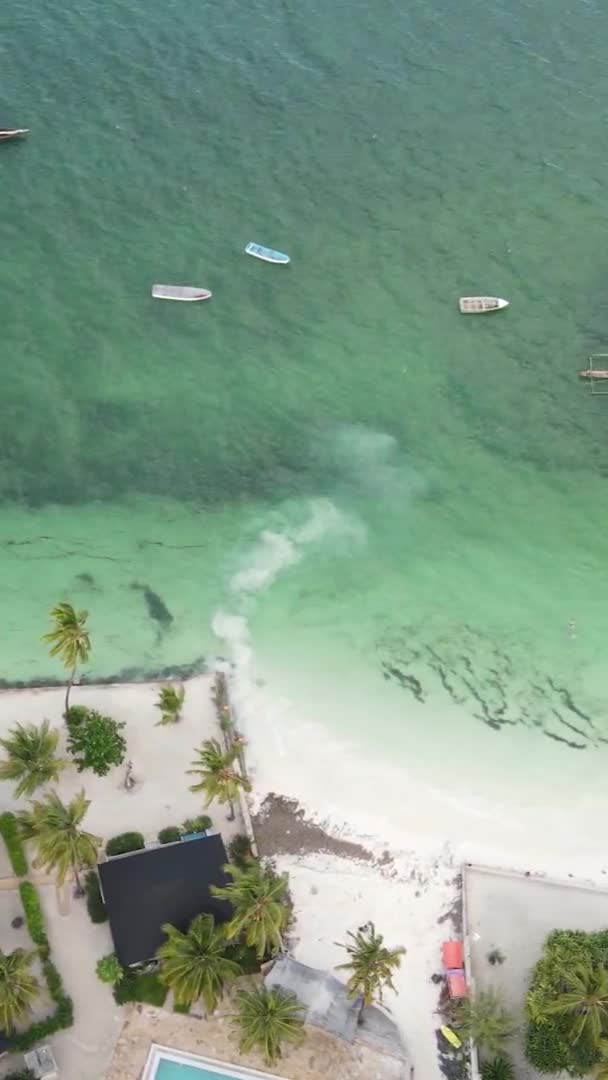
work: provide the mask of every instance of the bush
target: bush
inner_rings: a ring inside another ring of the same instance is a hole
[[[207,831],[212,827],[212,819],[207,815],[203,814],[191,819],[187,819],[183,824],[183,829],[184,833],[195,833]]]
[[[65,715],[66,724],[69,732],[71,733],[84,722],[89,718],[89,710],[86,706],[79,705],[70,706]]]
[[[78,719],[68,719],[69,734],[67,748],[72,755],[79,772],[89,768],[100,776],[105,776],[112,766],[119,765],[125,758],[127,746],[125,739],[120,733],[125,724],[103,716],[95,710],[84,709],[86,716],[82,716],[79,710]]]
[[[28,872],[28,866],[16,819],[13,813],[6,811],[0,815],[0,832],[4,841],[14,873],[18,876],[25,876]]]
[[[143,849],[145,845],[144,837],[141,833],[133,831],[120,834],[110,839],[106,845],[106,854],[110,857],[130,852]]]
[[[499,1054],[494,1059],[484,1062],[481,1066],[481,1080],[515,1080],[515,1074],[513,1065],[510,1060]]]
[[[526,1034],[526,1057],[536,1070],[543,1073],[567,1072],[571,1076],[583,1076],[593,1071],[593,1066],[599,1062],[599,1053],[590,1046],[588,1040],[572,1038],[572,1015],[546,1015],[545,1006],[555,1000],[563,991],[562,972],[590,964],[608,967],[608,930],[589,933],[583,931],[555,930],[546,940],[541,957],[534,970],[527,1002],[528,1024]]]
[[[181,830],[175,826],[168,826],[160,831],[158,834],[158,840],[161,845],[167,844],[179,841],[182,835]]]
[[[129,1002],[141,1002],[155,1006],[160,1007],[164,1004],[168,990],[160,981],[157,973],[153,971],[149,972],[134,972],[126,969],[123,979],[114,988],[113,993],[115,1001],[119,1004],[125,1004]]]
[[[237,834],[230,842],[228,848],[230,860],[236,865],[242,868],[254,857],[250,839],[246,834]]]
[[[44,1020],[34,1023],[27,1029],[14,1037],[12,1045],[17,1050],[24,1051],[30,1048],[36,1043],[63,1029],[70,1027],[73,1023],[73,1005],[70,997],[64,996],[53,1014]]]
[[[100,883],[97,871],[91,870],[86,874],[85,883],[86,901],[88,913],[90,918],[93,923],[102,923],[108,920],[108,914],[102,896]]]
[[[29,882],[22,882],[19,886],[20,894],[29,933],[32,940],[37,947],[42,960],[47,960],[50,952],[49,942],[46,932],[44,919],[38,894],[34,885]]]
[[[29,1068],[25,1067],[19,1070],[10,1072],[4,1076],[4,1080],[37,1080],[36,1074]]]
[[[99,979],[103,982],[115,985],[123,979],[125,973],[123,968],[115,953],[111,953],[99,959],[96,966],[96,972]]]
[[[33,941],[37,946],[42,962],[42,967],[49,993],[56,1006],[54,1012],[44,1020],[36,1022],[13,1038],[12,1045],[16,1050],[25,1051],[39,1041],[73,1024],[73,1004],[71,998],[65,994],[61,976],[49,957],[50,950],[41,907],[36,889],[30,882],[22,882],[19,887],[27,925]]]

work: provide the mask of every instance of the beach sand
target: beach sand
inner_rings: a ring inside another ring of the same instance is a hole
[[[159,714],[155,706],[159,683],[74,687],[71,704],[82,704],[125,722],[124,732],[136,782],[133,790],[124,790],[125,765],[114,768],[102,779],[87,771],[79,774],[72,765],[65,769],[56,788],[64,802],[83,787],[91,802],[83,827],[106,840],[121,832],[136,830],[143,834],[147,843],[154,843],[161,827],[178,824],[204,811],[202,795],[189,792],[190,777],[186,776],[195,748],[206,738],[219,736],[211,695],[212,676],[202,676],[188,681],[182,718],[177,725],[155,727]],[[75,1005],[75,1026],[50,1038],[63,1080],[103,1080],[124,1012],[115,1004],[109,988],[97,980],[95,962],[113,949],[108,923],[92,925],[83,900],[75,900],[68,882],[60,892],[49,882],[49,875],[35,874],[45,915],[54,960]],[[39,723],[46,717],[61,734],[60,752],[65,752],[64,689],[45,689],[0,692],[0,737],[4,737],[15,723]],[[2,861],[0,891],[2,921],[7,926],[18,899],[9,863]],[[244,827],[239,819],[229,822],[227,807],[212,803],[207,812],[226,843]],[[13,783],[0,784],[1,809],[24,809],[27,801],[13,799]],[[23,945],[23,930],[6,934],[2,945],[7,949]],[[15,1066],[15,1057],[0,1062],[0,1077]]]
[[[344,961],[345,935],[371,919],[389,946],[404,946],[408,951],[395,978],[396,995],[387,991],[385,1004],[400,1027],[417,1079],[440,1080],[437,1047],[439,987],[432,977],[440,971],[440,942],[460,931],[460,872],[464,861],[567,878],[570,873],[593,884],[606,883],[600,823],[590,828],[583,855],[574,841],[575,827],[562,827],[568,811],[557,788],[552,801],[507,804],[497,797],[494,803],[463,790],[456,794],[426,785],[405,766],[388,765],[352,745],[336,744],[320,725],[293,726],[288,713],[265,709],[263,687],[245,700],[238,679],[232,686],[239,721],[249,740],[247,758],[255,788],[250,800],[261,854],[273,857],[279,869],[288,871],[296,918],[290,943],[297,960],[329,970]],[[137,782],[133,792],[125,792],[123,765],[102,779],[68,768],[57,788],[65,799],[83,786],[92,801],[85,825],[105,838],[128,829],[140,829],[151,842],[160,828],[202,811],[201,798],[189,792],[186,774],[195,745],[218,732],[210,694],[211,675],[188,680],[183,720],[173,728],[155,728],[157,683],[76,687],[72,699],[126,721],[125,732]],[[92,993],[93,967],[99,952],[98,934],[84,917],[77,922],[83,964],[65,970],[66,985],[77,1003],[77,1026],[58,1040],[63,1076],[68,1080],[92,1079],[91,1062],[98,1039],[78,1001]],[[16,722],[38,722],[45,717],[62,730],[63,690],[14,690],[0,694],[0,737]],[[228,822],[226,808],[211,806],[210,813],[226,842],[238,827]],[[116,1029],[116,1012],[109,992],[105,1018],[97,1017],[105,1043]],[[2,807],[17,807],[10,784],[2,785]],[[590,803],[576,807],[575,821],[594,820]],[[77,973],[87,964],[86,979]],[[62,929],[57,922],[53,940]]]

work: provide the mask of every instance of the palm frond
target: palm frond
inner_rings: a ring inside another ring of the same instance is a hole
[[[96,862],[98,849],[101,844],[101,838],[79,828],[90,804],[82,789],[66,806],[62,803],[57,793],[52,791],[43,796],[41,800],[30,801],[30,810],[20,812],[17,816],[22,837],[33,841],[37,853],[33,864],[37,868],[43,868],[48,872],[55,869],[59,885],[63,883],[69,870],[73,868],[76,874],[81,866],[92,866]]]
[[[227,900],[232,906],[233,916],[224,929],[228,939],[244,939],[247,945],[254,948],[259,959],[276,954],[283,949],[282,935],[288,924],[290,915],[287,899],[288,884],[286,875],[279,875],[263,868],[259,862],[251,861],[246,866],[226,865],[225,870],[234,879],[225,887],[211,886],[211,892],[217,898]]]
[[[0,951],[0,1028],[5,1032],[12,1032],[17,1022],[30,1012],[32,1004],[39,992],[39,983],[29,970],[36,955],[35,951],[27,952],[20,948],[7,955]]]
[[[181,1005],[189,1005],[202,998],[207,1011],[213,1012],[223,994],[224,986],[240,974],[240,966],[225,955],[226,941],[221,929],[215,926],[213,915],[201,914],[194,919],[185,934],[169,924],[162,926],[167,939],[156,953],[161,962],[160,980],[172,989],[177,1003]]]
[[[387,987],[396,992],[393,981],[393,974],[400,966],[402,958],[406,953],[405,948],[401,947],[390,949],[384,946],[383,936],[377,933],[372,922],[355,933],[351,931],[347,935],[351,940],[344,947],[350,957],[350,961],[337,966],[337,970],[351,971],[347,985],[350,998],[362,997],[365,1005],[370,1005],[377,1000],[382,1002],[383,990]]]
[[[15,790],[15,796],[30,795],[40,786],[52,780],[58,780],[61,771],[67,763],[55,756],[59,738],[58,732],[51,731],[49,721],[45,720],[40,726],[16,724],[10,731],[8,737],[0,739],[0,745],[7,755],[6,759],[0,761],[0,780],[8,780],[19,781]]]
[[[304,1039],[303,1021],[303,1008],[294,995],[286,994],[276,989],[260,986],[253,989],[239,991],[237,998],[239,1012],[232,1023],[238,1036],[241,1053],[247,1053],[256,1049],[261,1051],[267,1065],[274,1066],[282,1057],[284,1043],[300,1044]]]

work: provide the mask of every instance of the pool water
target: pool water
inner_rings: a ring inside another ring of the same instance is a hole
[[[206,1068],[177,1062],[167,1059],[162,1059],[159,1063],[154,1080],[236,1080],[235,1075],[216,1071],[211,1072]]]
[[[223,1066],[213,1064],[205,1062],[201,1059],[201,1064],[196,1064],[181,1062],[165,1056],[159,1056],[152,1080],[251,1080],[262,1080],[267,1075],[269,1080],[273,1080],[272,1076],[253,1071],[237,1068],[229,1072],[224,1070]],[[176,1056],[180,1056],[180,1051],[175,1051]],[[232,1065],[226,1067],[233,1069]],[[149,1075],[145,1072],[145,1076]]]

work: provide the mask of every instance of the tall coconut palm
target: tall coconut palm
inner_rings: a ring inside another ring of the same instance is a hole
[[[31,1011],[31,1006],[39,991],[39,982],[31,973],[29,969],[36,955],[35,951],[27,952],[20,948],[7,955],[0,950],[0,1030],[11,1033],[20,1019]]]
[[[10,731],[7,738],[0,739],[0,745],[5,751],[7,755],[6,759],[0,761],[0,779],[18,781],[14,796],[30,795],[40,786],[52,780],[57,781],[61,771],[67,763],[55,756],[60,734],[50,730],[49,720],[45,720],[40,726],[16,724]]]
[[[77,887],[81,892],[79,869],[83,866],[91,866],[96,863],[98,849],[102,842],[101,838],[79,828],[90,804],[83,790],[64,806],[56,792],[48,792],[38,801],[30,801],[31,809],[18,814],[19,829],[24,840],[33,840],[37,853],[33,867],[57,872],[58,884],[63,884],[69,869],[73,871]]]
[[[177,723],[181,717],[181,712],[185,697],[185,690],[183,686],[179,687],[169,685],[161,688],[159,692],[159,699],[155,706],[161,713],[161,717],[156,726],[162,726]]]
[[[201,778],[198,783],[191,785],[190,790],[194,792],[203,791],[206,797],[206,807],[214,800],[222,804],[228,803],[230,808],[229,820],[235,820],[234,802],[238,798],[239,790],[251,791],[250,781],[235,766],[239,750],[235,748],[225,752],[217,739],[209,739],[204,741],[197,751],[197,757],[192,763],[192,768],[187,771],[189,775],[197,775]]]
[[[266,869],[257,861],[250,861],[245,866],[227,865],[224,870],[234,879],[226,887],[210,886],[213,896],[229,901],[233,909],[232,919],[224,926],[227,939],[244,938],[246,944],[254,948],[259,959],[278,953],[283,949],[282,933],[288,925],[290,913],[287,901],[288,880],[286,875],[278,875]]]
[[[601,965],[595,965],[588,959],[576,965],[564,969],[560,976],[564,990],[553,1001],[545,1003],[545,1016],[559,1015],[565,1018],[568,1025],[570,1038],[574,1044],[582,1039],[595,1049],[599,1048],[600,1042],[608,1024],[608,970]]]
[[[252,989],[239,991],[237,995],[238,1014],[233,1021],[233,1027],[239,1039],[239,1048],[242,1053],[247,1053],[255,1049],[261,1050],[267,1065],[274,1066],[282,1056],[283,1042],[289,1042],[298,1046],[303,1040],[303,1007],[295,996],[276,989],[259,986]]]
[[[191,923],[187,932],[183,933],[168,923],[162,927],[167,939],[158,950],[157,955],[161,962],[160,980],[173,990],[177,1005],[189,1005],[202,998],[207,1012],[213,1012],[223,994],[224,986],[242,972],[239,965],[225,956],[226,940],[221,929],[215,926],[213,915],[200,913]]]
[[[392,980],[393,972],[399,968],[406,949],[402,947],[389,949],[383,945],[383,935],[376,933],[374,923],[370,922],[355,933],[350,931],[347,936],[352,940],[343,946],[349,955],[350,961],[337,966],[338,970],[351,971],[347,984],[349,997],[354,998],[361,997],[364,1006],[371,1006],[377,999],[381,1004],[384,987],[388,987],[396,991]]]
[[[70,692],[73,684],[78,664],[86,662],[89,656],[91,647],[90,636],[86,626],[88,613],[85,609],[77,612],[69,602],[61,602],[52,609],[50,613],[53,624],[53,629],[42,637],[51,644],[50,652],[51,656],[58,656],[69,672],[65,701],[65,713],[68,713]]]
[[[460,1003],[456,1015],[458,1025],[458,1034],[465,1039],[471,1039],[479,1049],[489,1054],[498,1055],[502,1052],[504,1040],[515,1033],[516,1027],[511,1016],[503,1006],[501,997],[493,988],[477,992],[474,997]]]

